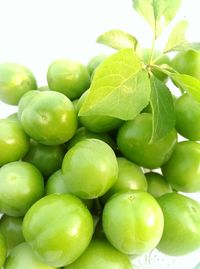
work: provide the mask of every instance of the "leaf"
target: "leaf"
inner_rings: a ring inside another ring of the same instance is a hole
[[[164,137],[165,136],[174,128],[175,124],[175,114],[173,100],[171,93],[164,83],[158,79],[154,76],[152,76],[150,80],[151,80],[151,89],[150,104],[152,109],[153,121],[152,135],[151,142],[158,140]]]
[[[124,120],[128,120],[132,119],[149,103],[150,95],[150,83],[147,71],[142,69],[141,61],[133,49],[124,49],[112,55],[102,63],[102,64],[96,71],[88,94],[80,110],[79,114],[80,116],[93,115],[105,115],[115,117]]]
[[[188,26],[188,22],[184,20],[182,21],[181,21],[175,26],[170,35],[167,43],[164,50],[164,53],[172,51],[177,50],[177,48],[181,48],[186,43],[185,34],[186,30]]]
[[[179,45],[178,45],[169,51],[167,52],[174,51],[182,51],[192,49],[190,50],[200,51],[200,42],[187,42],[183,43]]]
[[[170,22],[174,17],[181,3],[181,0],[133,0],[133,6],[136,11],[146,19],[146,20],[150,25],[154,31],[156,37],[161,33],[164,27],[170,23]]]
[[[176,84],[178,86],[182,89],[186,91],[194,97],[194,99],[200,102],[200,80],[194,77],[188,75],[176,73],[175,74],[171,74],[170,77]]]
[[[112,30],[107,32],[106,32],[98,37],[97,40],[97,42],[102,44],[113,48],[118,50],[126,48],[131,48],[136,49],[137,43],[138,43],[136,38],[133,36],[123,31],[119,30]]]

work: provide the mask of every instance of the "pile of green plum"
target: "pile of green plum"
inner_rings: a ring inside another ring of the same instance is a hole
[[[200,204],[182,193],[200,192],[200,144],[196,141],[200,141],[200,103],[185,93],[174,100],[176,115],[176,128],[157,141],[150,141],[152,132],[152,117],[151,110],[148,106],[132,120],[126,121],[106,115],[93,115],[79,116],[79,110],[87,97],[94,74],[107,56],[98,54],[85,66],[77,61],[66,59],[56,60],[49,67],[47,73],[48,86],[38,87],[33,74],[25,67],[12,63],[0,63],[0,100],[8,104],[18,106],[18,112],[0,120],[0,211],[2,215],[0,221],[0,268],[11,269],[51,269],[55,268],[74,269],[132,269],[132,259],[156,248],[167,255],[177,256],[188,254],[200,247]],[[166,62],[179,72],[200,78],[200,53],[188,50],[177,54],[171,61],[167,56],[160,57],[160,61]],[[161,80],[167,80],[166,75],[158,72],[154,74]],[[178,133],[187,139],[179,142]],[[148,57],[147,50],[142,57]]]

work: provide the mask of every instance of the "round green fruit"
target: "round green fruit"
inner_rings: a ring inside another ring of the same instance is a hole
[[[33,75],[30,71],[30,70],[23,66],[18,64],[12,63],[3,63],[1,64],[0,65],[0,100],[8,104],[13,105],[17,105],[21,97],[27,92],[31,90],[36,90],[37,88],[37,84],[35,79]]]
[[[1,150],[0,159],[0,166],[10,162],[19,160],[24,157],[27,152],[29,148],[29,139],[19,122],[8,119],[1,119],[0,122],[0,152]]]
[[[200,79],[200,52],[193,50],[186,50],[188,51],[178,52],[176,55],[172,60],[171,62],[171,66],[177,71],[182,74],[184,74],[192,76],[198,78],[196,79]]]
[[[8,250],[10,250],[20,243],[24,242],[24,238],[22,232],[22,224],[23,218],[19,217],[13,217],[4,215],[0,220],[0,233],[2,233],[5,239]]]
[[[39,170],[31,164],[26,162],[19,161],[17,162],[12,162],[5,165],[0,169],[0,212],[4,213],[10,216],[24,216],[27,211],[31,206],[33,204],[44,195],[44,185],[43,178]]]
[[[196,141],[200,140],[200,102],[196,101],[193,97],[187,94],[183,94],[183,95],[179,97],[175,103],[176,121],[176,129],[181,135],[190,140],[192,140]]]
[[[86,139],[79,142],[68,151],[65,156],[63,161],[62,168],[62,172],[64,177],[65,183],[70,192],[76,195],[81,198],[86,199],[93,199],[101,196],[106,193],[117,180],[118,172],[118,166],[116,157],[113,151],[109,145],[102,141],[97,139]]]
[[[184,192],[200,192],[200,171],[199,167],[200,161],[200,144],[196,142],[192,141],[185,141],[177,144],[170,158],[166,164],[162,168],[163,175],[164,177],[174,189]]]
[[[164,137],[159,140],[150,143],[152,132],[152,115],[147,113],[143,113],[138,115],[135,119],[125,122],[119,129],[117,137],[117,144],[119,149],[125,157],[139,165],[148,168],[152,169],[157,168],[163,165],[170,157],[176,144],[177,140],[177,135],[175,130],[173,130],[168,134]]]
[[[52,91],[44,91],[38,93],[28,104],[28,106],[22,111],[21,118],[21,122],[24,129],[27,134],[32,138],[38,142],[42,144],[49,145],[57,145],[62,144],[66,142],[72,138],[76,130],[77,126],[77,120],[75,111],[72,103],[67,97],[60,93]]]
[[[177,193],[168,193],[158,198],[158,202],[163,212],[164,216],[164,229],[162,237],[158,247],[160,251],[168,255],[176,256],[183,255],[187,254],[195,250],[200,247],[200,204],[196,201],[190,198]]]
[[[155,248],[159,242],[161,238],[163,230],[164,222],[162,211],[159,205],[155,199],[149,194],[145,192],[136,190],[135,191],[121,192],[114,195],[109,199],[105,206],[103,210],[102,220],[103,224],[103,229],[109,242],[117,249],[123,253],[131,255],[140,255]]]
[[[4,269],[22,269],[26,268],[31,269],[56,269],[56,267],[53,267],[46,264],[40,261],[31,248],[28,243],[21,243],[12,250],[7,259],[5,265]]]
[[[18,116],[19,120],[21,120],[21,116],[24,109],[29,106],[29,104],[33,99],[36,95],[40,93],[38,90],[33,90],[29,91],[23,95],[19,101],[18,106]]]
[[[63,145],[48,146],[46,145],[40,144],[32,140],[31,139],[29,151],[28,152],[24,158],[24,160],[36,166],[45,177],[49,177],[51,175],[56,171],[61,168],[62,163],[65,153],[65,149]]]
[[[116,147],[115,143],[110,136],[106,133],[98,133],[92,132],[88,130],[84,127],[80,127],[77,131],[73,137],[67,144],[67,148],[68,150],[72,147],[78,142],[83,140],[86,139],[92,138],[101,140],[105,142],[114,149],[116,149]]]
[[[126,190],[140,190],[147,191],[147,182],[144,173],[143,173],[141,168],[132,162],[123,157],[118,157],[117,159],[119,170],[118,177],[116,182],[106,193],[102,198],[104,199],[102,200],[107,200],[109,197],[118,192]]]
[[[90,85],[90,77],[87,68],[79,62],[77,61],[66,59],[55,60],[48,68],[47,77],[48,85],[51,90],[57,91],[62,93],[72,100],[80,97],[82,93],[88,89]]]
[[[132,267],[131,263],[129,259],[125,254],[121,253],[112,246],[105,240],[93,240],[90,244],[89,246],[80,258],[78,258],[75,262],[68,266],[64,267],[64,269],[92,269],[96,268],[101,269],[131,269]]]
[[[23,233],[26,240],[32,247],[34,251],[40,259],[42,261],[52,266],[59,267],[67,265],[75,261],[86,249],[90,242],[93,232],[93,220],[88,210],[81,201],[81,200],[74,196],[69,194],[53,194],[45,197],[38,201],[32,206],[24,217],[23,226]]]
[[[148,189],[147,190],[150,194],[156,198],[157,198],[165,194],[166,193],[172,192],[172,189],[169,183],[167,182],[166,181],[163,176],[158,173],[154,172],[149,172],[145,174],[147,181],[148,185]]]

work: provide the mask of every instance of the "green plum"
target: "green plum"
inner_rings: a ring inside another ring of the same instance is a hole
[[[168,193],[158,198],[158,202],[161,208],[164,215],[164,229],[162,237],[158,247],[159,250],[168,255],[177,256],[184,255],[189,253],[199,248],[200,246],[200,204],[196,201],[190,198],[177,193]]]
[[[78,61],[67,59],[61,59],[54,61],[49,67],[47,73],[47,77],[48,85],[51,90],[60,92],[67,96],[68,98],[72,100],[80,97],[83,92],[89,88],[90,84],[90,76],[88,71],[87,68]]]
[[[7,249],[6,242],[4,237],[1,233],[0,231],[0,268],[2,268],[2,266],[3,266],[6,259],[7,253]]]
[[[93,199],[101,196],[107,192],[112,185],[116,182],[118,174],[118,166],[116,157],[112,149],[109,145],[102,141],[97,139],[86,139],[79,142],[68,151],[65,156],[63,161],[62,168],[62,172],[64,177],[65,183],[70,192],[76,195],[81,198],[86,199]]]
[[[90,60],[87,65],[87,68],[91,77],[94,75],[96,69],[108,56],[104,54],[100,54],[98,55],[97,55],[90,59]]]
[[[1,63],[0,66],[0,100],[8,104],[13,105],[17,105],[21,97],[27,92],[31,90],[36,90],[37,88],[37,84],[35,79],[33,75],[30,70],[23,66],[15,63]]]
[[[160,240],[163,232],[164,224],[164,220],[162,211],[159,205],[155,199],[151,195],[146,192],[137,190],[128,191],[120,192],[115,194],[109,199],[104,208],[102,217],[103,229],[109,242],[117,249],[123,253],[131,255],[140,255],[148,251],[152,250],[156,247]]]
[[[24,217],[23,226],[23,233],[26,240],[32,247],[34,251],[41,260],[51,266],[59,267],[67,265],[75,261],[85,251],[91,240],[93,233],[93,220],[90,213],[81,200],[74,196],[69,194],[51,194],[39,200],[32,206]]]

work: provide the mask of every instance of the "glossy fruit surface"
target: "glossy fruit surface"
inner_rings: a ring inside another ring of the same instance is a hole
[[[152,132],[152,115],[148,113],[143,113],[138,115],[135,119],[125,122],[119,129],[117,137],[117,144],[122,154],[130,160],[141,166],[152,169],[159,167],[165,163],[170,157],[176,144],[177,139],[177,135],[175,130],[173,130],[168,134],[164,137],[159,140],[150,143]]]
[[[131,269],[132,267],[131,263],[126,255],[121,253],[112,246],[105,240],[92,240],[92,241],[87,249],[82,256],[75,261],[75,262],[70,265],[65,267],[64,269],[95,269],[93,268],[103,269],[107,268],[112,269]]]
[[[40,93],[38,90],[32,90],[30,91],[29,91],[22,96],[19,101],[18,106],[18,116],[19,120],[21,120],[21,116],[24,109],[28,106],[29,106],[29,104],[33,99],[36,95]]]
[[[2,266],[3,266],[6,259],[7,253],[7,249],[6,242],[4,237],[0,232],[0,268],[2,268]]]
[[[186,192],[200,192],[200,172],[199,168],[200,158],[200,144],[196,142],[192,141],[185,141],[177,144],[174,150],[172,155],[167,163],[162,167],[162,171],[165,178],[170,184],[173,188],[179,191]]]
[[[187,94],[183,94],[183,95],[179,97],[175,103],[176,121],[176,129],[181,135],[190,140],[192,140],[196,141],[200,140],[200,103],[192,98],[193,97]]]
[[[7,119],[0,119],[0,166],[10,162],[19,160],[24,157],[27,152],[29,148],[29,139],[19,123],[19,122]]]
[[[89,244],[93,233],[93,219],[85,205],[75,196],[68,194],[53,194],[45,197],[38,201],[30,208],[25,217],[23,223],[23,233],[26,240],[32,247],[34,251],[42,261],[52,266],[59,267],[72,263],[83,253]]]
[[[177,193],[168,193],[158,198],[158,202],[163,212],[164,216],[164,229],[162,237],[160,242],[158,246],[158,249],[168,255],[176,256],[183,255],[187,254],[195,250],[200,247],[200,204],[196,201],[190,198]]]
[[[188,51],[183,51],[176,54],[176,56],[172,59],[171,64],[171,65],[174,69],[180,73],[196,77],[198,79],[200,79],[200,54],[198,51],[192,50],[186,50]]]
[[[21,122],[24,129],[29,136],[38,142],[42,144],[49,145],[57,145],[62,144],[66,142],[72,138],[76,130],[77,126],[77,120],[74,108],[72,103],[67,97],[60,93],[52,91],[43,91],[45,92],[40,92],[30,101],[28,106],[23,110],[21,117]]]
[[[90,84],[90,77],[87,68],[83,65],[80,62],[68,59],[61,59],[55,61],[50,65],[48,69],[47,76],[48,85],[51,90],[57,91],[62,93],[72,100],[73,99],[79,98],[83,92],[89,88]]]
[[[147,180],[148,185],[148,189],[147,190],[150,194],[156,198],[157,198],[165,194],[166,193],[172,192],[172,189],[169,183],[165,180],[163,176],[158,173],[154,172],[149,172],[144,174]]]
[[[48,179],[46,183],[45,190],[46,195],[53,194],[61,194],[68,193],[68,191],[65,183],[64,178],[62,174],[61,169],[59,169],[51,175]]]
[[[37,84],[35,79],[33,75],[30,71],[30,70],[23,66],[18,64],[12,63],[1,63],[0,66],[0,100],[8,104],[13,105],[17,105],[21,97],[27,92],[31,90],[35,90],[37,88]]]
[[[119,170],[118,177],[116,183],[109,189],[104,198],[108,199],[111,196],[115,193],[126,190],[140,190],[147,191],[147,182],[144,173],[143,173],[141,168],[132,162],[123,157],[118,157],[117,159]]]
[[[67,144],[67,149],[69,149],[73,146],[78,142],[84,140],[84,139],[93,138],[101,140],[105,142],[109,145],[114,149],[116,148],[115,142],[112,139],[107,133],[96,133],[88,130],[84,127],[80,127],[77,131],[76,133],[73,137]]]
[[[80,123],[84,126],[89,130],[93,132],[99,133],[104,132],[108,132],[112,130],[116,129],[122,124],[122,120],[113,117],[101,115],[89,115],[87,116],[79,116]],[[89,91],[87,90],[81,97],[78,102],[77,107],[78,111],[79,111]]]
[[[123,253],[131,255],[140,255],[155,248],[159,242],[161,238],[163,230],[164,222],[162,211],[159,205],[155,199],[149,194],[145,192],[136,190],[136,191],[121,192],[112,196],[108,201],[105,206],[103,210],[102,223],[103,221],[103,229],[105,233],[107,238],[113,246]]]
[[[0,231],[3,235],[5,239],[7,247],[9,250],[11,249],[22,242],[24,242],[24,238],[22,232],[22,224],[23,218],[19,217],[13,217],[4,215],[0,220]]]
[[[36,166],[45,177],[48,177],[60,168],[61,168],[63,158],[65,154],[65,149],[63,145],[59,145],[51,146],[44,145],[31,140],[30,145],[29,151],[28,152],[24,158],[24,160]]]
[[[12,250],[7,259],[5,265],[4,269],[26,269],[24,268],[31,269],[56,269],[56,267],[53,267],[46,264],[40,261],[31,248],[28,243],[21,243]]]
[[[76,195],[81,198],[86,199],[93,199],[103,195],[107,192],[112,185],[116,182],[118,174],[118,166],[116,157],[113,151],[109,145],[102,141],[97,139],[86,139],[79,142],[67,152],[64,158],[62,166],[62,171],[65,181],[65,183],[70,192]]]
[[[31,164],[26,162],[19,161],[17,162],[12,162],[5,165],[0,169],[0,211],[10,216],[24,216],[27,211],[31,206],[33,204],[39,199],[43,196],[44,190],[44,185],[43,178],[39,170]]]

